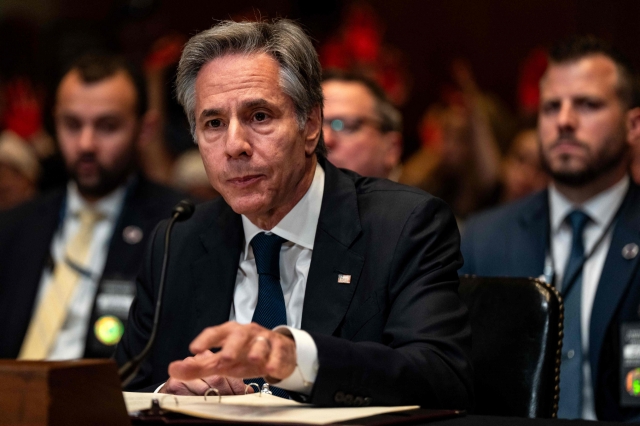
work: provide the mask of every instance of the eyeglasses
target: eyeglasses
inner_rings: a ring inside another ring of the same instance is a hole
[[[343,117],[338,118],[325,118],[323,121],[323,127],[329,127],[333,131],[342,134],[349,135],[354,134],[361,130],[363,126],[368,125],[380,131],[382,126],[380,121],[376,119],[367,117],[353,117],[349,118]]]

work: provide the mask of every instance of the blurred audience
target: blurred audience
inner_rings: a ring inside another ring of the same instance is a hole
[[[431,106],[426,112],[421,124],[422,148],[405,163],[400,179],[401,183],[419,187],[446,201],[451,207],[459,220],[464,220],[469,214],[497,203],[499,189],[501,156],[489,113],[493,109],[491,99],[480,92],[475,82],[470,69],[464,62],[458,61],[452,66],[452,74],[457,85],[457,90],[450,89],[446,94],[445,104]]]
[[[527,129],[518,133],[514,139],[504,159],[502,167],[502,175],[501,202],[510,202],[544,189],[548,183],[548,176],[542,165],[537,140],[537,133],[535,129]]]
[[[11,131],[4,131],[0,136],[0,210],[6,210],[24,202],[34,197],[37,193],[37,184],[41,170],[38,158],[32,147],[16,134]]]
[[[184,195],[148,181],[138,172],[138,151],[148,138],[155,121],[147,115],[146,89],[140,72],[118,57],[102,55],[82,57],[70,67],[57,87],[54,114],[57,138],[70,178],[66,186],[0,214],[0,352],[0,358],[39,359],[66,359],[110,356],[121,335],[135,291],[135,282],[146,243],[159,220],[169,217],[173,207]]]
[[[324,108],[323,137],[328,150],[328,159],[337,167],[349,169],[365,176],[388,178],[397,180],[399,173],[399,166],[402,150],[402,120],[400,112],[390,102],[381,88],[374,82],[356,74],[333,70],[325,73],[322,85],[324,99]]]
[[[201,156],[198,149],[190,149],[181,154],[174,163],[173,167],[171,185],[187,193],[197,200],[204,201],[216,198],[219,194],[210,184]]]

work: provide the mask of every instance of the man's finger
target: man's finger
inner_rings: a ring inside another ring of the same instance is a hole
[[[218,365],[218,358],[211,353],[210,351],[206,350],[205,353],[199,354],[194,357],[189,357],[181,361],[175,361],[170,364],[168,370],[170,377],[180,380],[191,380],[216,374]]]
[[[191,343],[189,347],[190,351],[195,354],[203,352],[211,348],[222,346],[225,338],[235,327],[234,326],[238,324],[230,321],[219,326],[208,327],[201,332]]]
[[[296,352],[295,343],[291,338],[274,333],[270,340],[271,348],[268,358],[268,360],[264,367],[264,370],[267,376],[281,380],[291,375],[295,369],[296,363]]]
[[[259,335],[254,338],[250,344],[249,350],[246,357],[248,362],[254,365],[259,366],[263,366],[267,363],[271,349],[271,345],[269,340],[266,336]]]

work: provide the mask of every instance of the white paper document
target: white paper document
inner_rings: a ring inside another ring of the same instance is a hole
[[[207,396],[206,401],[203,396],[178,396],[163,394],[123,392],[126,405],[129,413],[149,408],[153,399],[158,399],[163,409],[202,418],[217,420],[248,422],[324,424],[340,422],[387,413],[416,409],[420,406],[370,407],[322,408],[265,394],[252,394],[236,396],[224,396],[220,398],[214,395]]]

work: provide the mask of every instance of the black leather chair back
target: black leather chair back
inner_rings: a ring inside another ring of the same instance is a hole
[[[487,278],[472,276],[463,276],[459,291],[462,299],[468,306],[472,331],[472,359],[474,370],[475,404],[474,414],[524,417],[533,418],[537,417],[550,418],[556,417],[559,397],[559,373],[562,339],[563,307],[561,297],[555,289],[540,280],[532,278]]]

